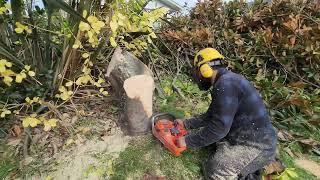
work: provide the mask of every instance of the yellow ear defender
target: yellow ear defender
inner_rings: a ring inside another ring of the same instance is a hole
[[[216,70],[212,69],[212,67],[206,63],[202,65],[201,65],[199,69],[201,74],[204,78],[210,78],[216,75],[217,74]]]
[[[205,78],[210,78],[217,75],[217,71],[212,68],[211,66],[217,65],[221,65],[222,63],[222,62],[218,60],[223,60],[224,58],[216,49],[210,48],[206,48],[201,50],[196,54],[194,61],[194,66],[199,68],[200,74]]]

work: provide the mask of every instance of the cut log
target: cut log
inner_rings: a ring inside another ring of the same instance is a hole
[[[145,134],[150,132],[150,124],[149,119],[152,114],[152,103],[154,87],[154,82],[152,73],[150,69],[136,57],[127,51],[123,51],[119,48],[117,48],[114,53],[108,67],[106,76],[109,81],[112,85],[113,91],[118,98],[119,102],[120,110],[119,124],[123,132],[128,135],[138,135]]]
[[[138,75],[127,79],[125,81],[123,86],[127,96],[125,108],[125,117],[128,121],[128,126],[129,134],[137,134],[135,135],[144,134],[150,131],[151,124],[149,119],[152,115],[153,111],[152,110],[152,105],[154,85],[154,81],[152,77],[148,75]]]

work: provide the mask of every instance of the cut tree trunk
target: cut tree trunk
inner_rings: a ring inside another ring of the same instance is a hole
[[[152,103],[154,87],[154,81],[152,73],[150,69],[137,58],[133,55],[126,51],[122,51],[119,47],[115,51],[107,69],[107,78],[110,82],[113,88],[113,91],[118,98],[121,111],[120,110],[119,124],[123,132],[128,135],[141,135],[150,132],[150,128],[151,126],[149,118],[151,117],[152,113]]]

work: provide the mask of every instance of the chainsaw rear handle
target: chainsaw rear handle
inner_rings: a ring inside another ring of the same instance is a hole
[[[154,127],[155,123],[159,120],[163,120],[164,119],[174,122],[174,120],[177,118],[173,115],[168,113],[157,113],[153,115],[152,115],[150,119],[151,119],[152,125],[152,129],[154,129]]]

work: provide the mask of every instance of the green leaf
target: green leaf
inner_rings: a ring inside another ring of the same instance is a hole
[[[2,55],[10,60],[11,60],[17,64],[21,65],[22,67],[23,65],[23,63],[15,56],[10,52],[6,49],[9,49],[5,46],[6,45],[0,42],[0,55]]]
[[[88,22],[81,14],[76,11],[68,4],[62,0],[43,0],[45,5],[47,5],[48,8],[56,8],[64,10],[64,11],[73,16],[81,20],[81,21]]]
[[[22,19],[22,14],[24,10],[24,4],[23,0],[11,0],[11,5],[13,17],[15,22],[20,22]]]

